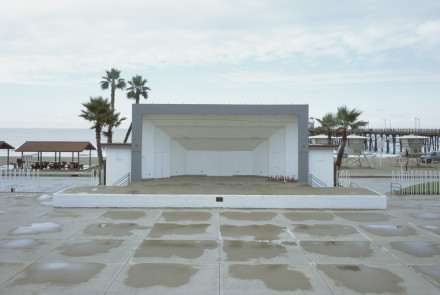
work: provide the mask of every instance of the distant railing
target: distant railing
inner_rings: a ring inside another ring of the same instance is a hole
[[[312,174],[309,174],[308,179],[308,183],[313,187],[327,187],[327,185],[322,181],[316,177]]]
[[[392,194],[415,195],[436,195],[440,194],[440,188],[439,190],[440,181],[440,172],[434,171],[393,171],[392,174],[392,180],[390,188]]]
[[[127,173],[127,174],[121,177],[121,178],[114,182],[112,186],[124,186],[128,185],[131,181],[131,173]]]
[[[40,170],[28,169],[0,169],[0,186],[1,190],[5,190],[5,189],[13,191],[17,191],[21,189],[24,189],[29,186],[33,186],[39,182]]]

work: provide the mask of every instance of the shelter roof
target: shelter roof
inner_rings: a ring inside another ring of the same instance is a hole
[[[398,138],[403,139],[424,139],[428,137],[415,135],[413,134],[411,134],[409,135],[401,136]]]
[[[97,150],[90,142],[66,141],[27,141],[15,151],[17,152],[81,152],[85,150]]]
[[[4,141],[0,141],[0,149],[15,149],[15,148]]]

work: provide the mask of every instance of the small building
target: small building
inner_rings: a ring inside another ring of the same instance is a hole
[[[106,185],[110,186],[117,185],[117,182],[124,178],[131,179],[131,143],[103,143],[102,146],[106,151]]]
[[[348,154],[351,155],[360,155],[364,150],[364,144],[367,139],[367,137],[357,135],[353,134],[354,135],[348,135],[347,138],[346,149]]]
[[[424,153],[423,150],[424,140],[425,142],[426,137],[422,136],[412,135],[406,135],[408,136],[403,136],[399,138],[401,146],[402,146],[402,151],[405,155],[407,151],[409,155],[419,155]]]

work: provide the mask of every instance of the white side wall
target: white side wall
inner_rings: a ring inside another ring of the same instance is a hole
[[[142,179],[154,178],[154,173],[155,167],[154,163],[155,157],[154,151],[155,145],[155,127],[148,121],[143,121],[142,124],[142,161],[141,165],[142,169]]]
[[[290,178],[293,177],[297,180],[299,175],[298,170],[298,123],[290,123],[285,126],[285,150],[284,148],[285,154],[285,176]]]
[[[284,176],[285,171],[284,162],[285,164],[284,149],[285,148],[284,137],[285,133],[283,128],[276,133],[270,137],[269,144],[270,153],[269,158],[269,176]]]
[[[224,176],[239,175],[252,175],[253,167],[253,156],[251,151],[187,151],[187,174],[190,175]]]
[[[309,173],[311,174],[327,185],[327,187],[334,187],[334,158],[332,149],[309,149]]]
[[[127,174],[131,172],[131,146],[123,149],[119,148],[106,148],[106,184],[109,186],[113,185],[115,182]]]

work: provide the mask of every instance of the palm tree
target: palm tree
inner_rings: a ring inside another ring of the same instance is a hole
[[[143,98],[148,99],[148,91],[152,89],[146,86],[147,80],[142,78],[142,76],[138,75],[137,75],[133,77],[131,81],[128,81],[128,84],[131,86],[127,88],[127,98],[135,100],[136,104],[139,104],[140,99],[141,95]],[[124,140],[124,143],[126,143],[131,132],[132,128],[132,123],[131,123],[127,132],[126,136]]]
[[[339,107],[337,112],[336,117],[337,124],[342,131],[342,136],[340,148],[337,157],[335,168],[340,169],[345,148],[347,140],[347,129],[355,130],[367,125],[369,123],[365,121],[358,121],[358,117],[363,113],[360,111],[355,110],[357,109],[350,110],[345,106],[341,106],[343,107]]]
[[[327,113],[321,118],[323,119],[316,118],[316,119],[321,125],[321,126],[327,130],[328,138],[328,144],[332,144],[331,136],[332,130],[335,126],[336,128],[337,123],[335,115],[331,113]]]
[[[120,77],[120,73],[122,72],[116,69],[112,68],[111,69],[110,71],[106,71],[106,76],[102,77],[103,80],[100,82],[101,86],[101,87],[104,91],[110,87],[111,91],[111,106],[114,110],[115,106],[115,93],[116,89],[120,89],[123,90],[126,86],[125,80],[121,78]],[[112,143],[112,138],[113,134],[112,129],[117,126],[108,125],[108,130],[107,132],[103,132],[106,137],[107,137],[107,141],[108,143]]]
[[[101,186],[101,171],[104,165],[103,157],[102,155],[101,136],[102,128],[106,126],[116,126],[120,124],[120,123],[127,118],[119,118],[120,113],[115,113],[114,109],[108,101],[108,99],[103,99],[101,96],[97,97],[90,97],[90,101],[81,104],[86,108],[82,110],[79,116],[93,123],[91,129],[95,129],[97,146],[97,150],[99,162],[99,183]]]

